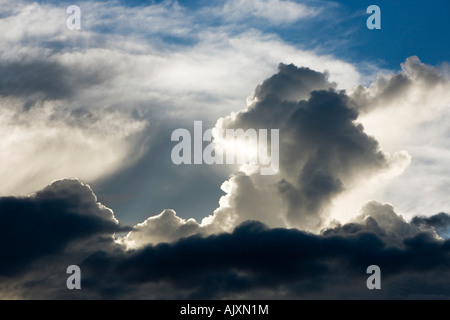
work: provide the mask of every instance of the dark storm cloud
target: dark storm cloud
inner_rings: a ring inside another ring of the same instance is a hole
[[[441,237],[448,238],[450,235],[450,215],[446,213],[441,213],[427,217],[423,216],[417,216],[412,219],[410,223],[425,229],[433,228]]]
[[[248,109],[237,114],[236,118],[228,118],[225,122],[225,128],[272,128],[280,130],[280,178],[278,184],[279,195],[284,199],[288,208],[287,219],[291,225],[304,229],[315,230],[321,226],[326,215],[326,209],[334,197],[338,195],[362,177],[370,177],[374,172],[388,168],[388,163],[376,140],[365,133],[362,125],[357,123],[358,113],[353,103],[344,91],[336,91],[334,83],[328,82],[326,74],[314,71],[307,68],[298,68],[293,65],[280,64],[278,73],[265,81],[256,88],[253,103]]]
[[[64,180],[55,182],[51,185],[31,196],[22,198],[0,197],[0,236],[2,245],[0,247],[0,275],[12,275],[26,271],[30,264],[35,260],[51,254],[58,254],[71,242],[81,239],[101,235],[108,235],[119,229],[117,223],[109,209],[99,206],[90,188],[80,184],[77,180]]]
[[[327,205],[333,197],[345,189],[345,183],[350,183],[352,178],[358,174],[367,174],[370,170],[382,168],[386,165],[385,159],[378,146],[376,140],[365,134],[362,127],[352,122],[357,119],[357,114],[353,109],[349,108],[347,98],[344,94],[335,92],[331,90],[327,91],[313,91],[309,100],[299,102],[297,110],[290,116],[288,126],[293,129],[291,133],[293,139],[299,143],[299,148],[292,148],[288,157],[283,160],[287,162],[291,159],[306,156],[303,167],[294,184],[288,183],[285,179],[279,183],[279,190],[282,196],[287,199],[290,207],[288,217],[293,221],[301,223],[308,220],[307,216],[313,215],[315,219],[321,218],[316,216]],[[292,153],[297,151],[297,155]]]
[[[289,65],[283,64],[278,65],[278,73],[267,79],[260,85],[257,86],[254,95],[261,100],[269,98],[271,96],[281,100],[289,100],[294,101],[303,99],[309,95],[311,91],[316,90],[332,88],[336,88],[336,84],[328,82],[328,74],[317,72],[308,68],[298,68],[292,64]]]
[[[99,204],[89,187],[81,184],[76,180],[62,180],[55,183],[29,198],[2,198],[0,202],[1,233],[1,291],[12,281],[16,295],[28,298],[133,298],[137,299],[166,298],[386,298],[450,297],[449,281],[450,241],[436,239],[431,232],[418,231],[410,234],[407,228],[415,228],[390,211],[390,207],[372,203],[368,207],[362,221],[327,230],[318,235],[294,229],[270,228],[258,221],[246,221],[232,232],[205,237],[193,236],[171,243],[146,246],[140,249],[127,251],[113,242],[111,236],[118,226],[110,211]],[[65,288],[65,269],[72,264],[80,265],[82,272],[82,290],[72,291]],[[382,290],[372,292],[366,288],[367,267],[373,264],[380,266],[382,273]],[[395,226],[390,230],[385,228],[381,220],[384,215],[389,215]],[[394,234],[404,236],[400,246],[392,245]],[[42,259],[53,255],[58,257],[54,259]]]
[[[350,235],[342,236],[331,236],[315,235],[292,229],[270,229],[258,222],[245,222],[230,234],[215,235],[205,238],[195,236],[184,239],[172,244],[161,244],[114,256],[103,253],[96,253],[85,260],[81,265],[92,286],[86,289],[98,291],[103,286],[115,287],[116,291],[110,291],[103,298],[123,298],[127,297],[140,298],[164,298],[164,294],[160,295],[156,292],[148,292],[146,296],[139,296],[133,291],[142,286],[164,282],[174,290],[172,298],[217,298],[232,297],[237,295],[258,297],[266,290],[271,290],[272,297],[285,298],[315,297],[326,298],[359,298],[363,297],[406,298],[410,296],[423,294],[421,286],[403,288],[403,292],[397,292],[395,284],[403,281],[404,277],[421,282],[420,274],[437,274],[450,263],[450,243],[446,241],[437,241],[428,234],[421,233],[414,237],[404,239],[404,248],[391,247],[373,232],[362,229]],[[372,294],[365,286],[366,268],[373,264],[379,265],[383,273],[383,285],[384,291]],[[108,282],[103,282],[105,270],[122,277],[107,277]],[[450,295],[450,289],[434,292],[434,294]]]

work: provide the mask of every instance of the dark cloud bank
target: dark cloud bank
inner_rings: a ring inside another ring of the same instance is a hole
[[[62,180],[27,198],[0,198],[1,242],[0,288],[3,296],[27,298],[103,298],[107,299],[188,298],[399,298],[450,298],[450,241],[438,238],[434,232],[450,226],[450,216],[444,213],[426,218],[415,218],[411,224],[396,215],[391,206],[372,202],[366,205],[361,216],[354,222],[324,230],[321,234],[313,234],[294,229],[270,228],[257,221],[245,221],[232,232],[204,237],[192,236],[173,243],[164,243],[127,252],[113,240],[113,232],[124,230],[115,219],[110,210],[100,205],[89,187],[76,180]],[[82,290],[67,290],[65,269],[72,264],[80,265],[82,272]],[[366,267],[373,264],[380,266],[382,273],[382,289],[370,291],[366,287]],[[391,220],[384,229],[382,219]]]

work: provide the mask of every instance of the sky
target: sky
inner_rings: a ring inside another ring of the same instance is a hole
[[[447,272],[450,261],[450,177],[450,41],[449,2],[441,0],[423,2],[361,1],[230,0],[214,1],[0,1],[0,167],[0,240],[0,298],[7,299],[237,299],[283,298],[288,299],[449,299],[450,293]],[[277,166],[273,174],[263,175],[265,163],[177,164],[172,151],[182,141],[173,138],[175,132],[189,132],[194,150],[207,148],[208,140],[195,146],[195,126],[200,120],[203,132],[210,128],[214,146],[227,152],[236,147],[237,155],[251,155],[254,145],[226,144],[221,135],[231,130],[254,130],[260,135],[269,130],[265,152]],[[78,265],[82,271],[82,290],[68,290],[66,268],[70,265]],[[368,265],[379,265],[382,275],[382,290],[369,290],[366,285]],[[381,29],[368,29],[366,9],[373,3],[380,7]],[[68,29],[71,13],[66,11],[71,4],[80,7],[80,29]]]

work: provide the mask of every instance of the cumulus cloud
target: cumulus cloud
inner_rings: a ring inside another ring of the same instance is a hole
[[[450,203],[446,200],[448,191],[448,148],[450,144],[447,134],[449,130],[450,83],[444,67],[434,67],[421,62],[418,57],[408,57],[401,66],[401,70],[397,73],[380,75],[377,80],[372,83],[367,87],[359,86],[349,94],[351,99],[355,101],[361,114],[359,120],[364,126],[367,133],[374,136],[385,150],[391,152],[401,149],[407,149],[412,158],[411,165],[400,178],[391,180],[384,193],[379,195],[384,200],[395,204],[398,209],[404,212],[408,218],[422,212],[429,212],[446,211],[450,209]]]
[[[427,217],[425,216],[416,216],[411,220],[411,224],[415,225],[422,229],[427,230],[432,230],[440,236],[444,238],[450,238],[450,215],[446,213],[441,212],[441,213]]]
[[[164,242],[172,242],[182,238],[197,234],[202,234],[201,226],[193,219],[186,220],[181,218],[176,215],[175,211],[167,209],[158,215],[149,218],[133,227],[133,229],[124,237],[118,241],[126,245],[128,249],[132,249],[150,244],[156,244]]]
[[[326,74],[303,68],[281,64],[278,73],[265,81],[256,88],[245,109],[220,119],[216,125],[217,133],[223,132],[228,128],[280,128],[280,172],[273,177],[262,178],[251,168],[243,165],[240,169],[249,177],[237,176],[232,178],[224,185],[226,194],[215,214],[202,221],[205,225],[217,223],[223,229],[231,230],[234,225],[246,219],[255,219],[266,223],[271,226],[293,226],[307,230],[317,230],[327,225],[330,218],[348,222],[364,203],[375,198],[396,203],[400,199],[402,203],[400,209],[408,219],[421,212],[445,207],[446,178],[444,161],[447,157],[444,149],[449,145],[445,134],[447,128],[446,124],[449,84],[442,72],[436,68],[423,64],[416,56],[406,59],[399,73],[381,76],[367,88],[360,86],[353,90],[342,91],[336,90],[336,84],[328,80]],[[257,201],[244,200],[261,198],[263,205],[251,205]],[[409,143],[401,142],[400,136],[412,137]],[[417,117],[404,117],[413,112]],[[410,196],[411,191],[417,194],[414,198]],[[403,133],[413,130],[408,136]],[[429,143],[435,146],[430,151]]]
[[[353,91],[352,98],[356,100],[361,110],[368,112],[376,108],[389,108],[407,99],[416,100],[416,104],[422,103],[426,101],[430,94],[429,90],[438,91],[445,87],[446,83],[442,73],[436,68],[422,63],[417,56],[408,57],[405,62],[401,64],[401,72],[394,74],[380,75],[377,80],[372,83],[369,87],[359,86]],[[419,103],[418,96],[412,97],[409,96],[420,88],[418,94],[422,95]],[[412,120],[421,121],[422,118]],[[425,112],[429,112],[427,109]]]
[[[323,230],[322,233],[327,236],[334,235],[349,235],[361,232],[372,232],[382,239],[387,244],[393,246],[403,247],[405,238],[411,238],[417,235],[420,231],[418,227],[413,223],[409,223],[401,216],[396,213],[392,205],[375,201],[371,201],[362,206],[361,210],[361,214],[351,219],[348,223]]]
[[[89,186],[82,184],[78,179],[56,181],[39,192],[23,198],[5,197],[0,197],[0,229],[3,244],[0,249],[2,260],[0,271],[0,276],[9,276],[26,272],[34,260],[61,253],[64,248],[73,242],[92,237],[110,237],[116,230],[120,230],[118,222],[115,218],[112,211],[99,203]]]
[[[278,73],[266,80],[256,88],[247,109],[218,120],[215,132],[225,132],[228,128],[280,129],[280,164],[279,173],[269,178],[258,177],[259,173],[249,172],[241,168],[249,177],[239,177],[231,179],[228,183],[233,186],[226,197],[224,202],[212,217],[207,218],[203,223],[213,223],[216,218],[221,226],[226,226],[223,220],[241,222],[245,219],[253,219],[267,222],[272,226],[277,225],[294,226],[301,229],[316,231],[325,225],[328,219],[333,200],[341,194],[351,189],[361,181],[369,179],[379,174],[404,168],[410,159],[404,151],[391,155],[383,152],[377,141],[365,133],[363,126],[357,122],[358,116],[357,108],[345,92],[336,90],[336,84],[328,81],[328,75],[302,67],[280,64]],[[238,199],[246,199],[248,195],[252,198],[266,199],[273,204],[279,204],[276,217],[273,217],[273,206],[258,205],[240,210]],[[269,219],[278,220],[274,225],[270,223]],[[235,186],[241,183],[245,185]]]

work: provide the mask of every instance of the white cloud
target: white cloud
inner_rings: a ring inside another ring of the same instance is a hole
[[[133,230],[123,237],[118,239],[117,242],[125,245],[127,249],[135,249],[150,244],[156,244],[166,242],[172,242],[182,238],[196,234],[200,234],[204,233],[201,226],[193,219],[186,220],[178,217],[174,211],[170,209],[166,209],[158,215],[149,218],[133,227]]]
[[[65,115],[61,118],[57,118],[58,109],[63,108],[64,103],[56,101],[45,101],[42,106],[32,108],[26,112],[16,112],[24,102],[19,99],[3,98],[0,116],[0,133],[3,138],[0,141],[0,174],[4,180],[0,187],[0,195],[23,195],[42,188],[50,181],[66,177],[77,177],[85,181],[90,181],[103,178],[119,169],[132,163],[142,155],[138,143],[142,141],[141,137],[146,125],[144,121],[136,120],[125,114],[118,112],[103,112],[99,110],[79,110],[80,114],[76,116]]]
[[[394,207],[390,204],[377,201],[370,201],[363,205],[360,211],[360,214],[354,217],[344,225],[338,225],[322,230],[322,233],[326,235],[341,235],[345,234],[350,235],[362,230],[371,232],[377,234],[388,246],[404,247],[404,240],[408,238],[412,238],[418,234],[420,230],[415,224],[411,224],[406,221],[403,216],[398,214],[394,211]],[[439,237],[432,228],[429,228],[430,234],[437,239],[439,239]]]
[[[391,152],[400,149],[407,150],[411,157],[411,164],[402,175],[390,180],[377,199],[393,203],[397,210],[409,218],[418,214],[430,215],[440,211],[450,211],[450,202],[446,200],[450,183],[448,165],[448,149],[450,145],[449,109],[450,105],[450,83],[445,73],[445,64],[443,70],[424,64],[416,57],[410,57],[402,65],[402,69],[399,73],[382,75],[368,87],[360,87],[355,90],[352,95],[360,105],[365,106],[359,119],[368,133],[376,137],[383,149]]]
[[[304,18],[313,17],[318,14],[319,9],[311,8],[306,5],[290,1],[276,0],[228,0],[224,6],[222,14],[226,20],[242,20],[250,18],[250,17],[261,18],[273,25],[280,25],[292,23]]]

